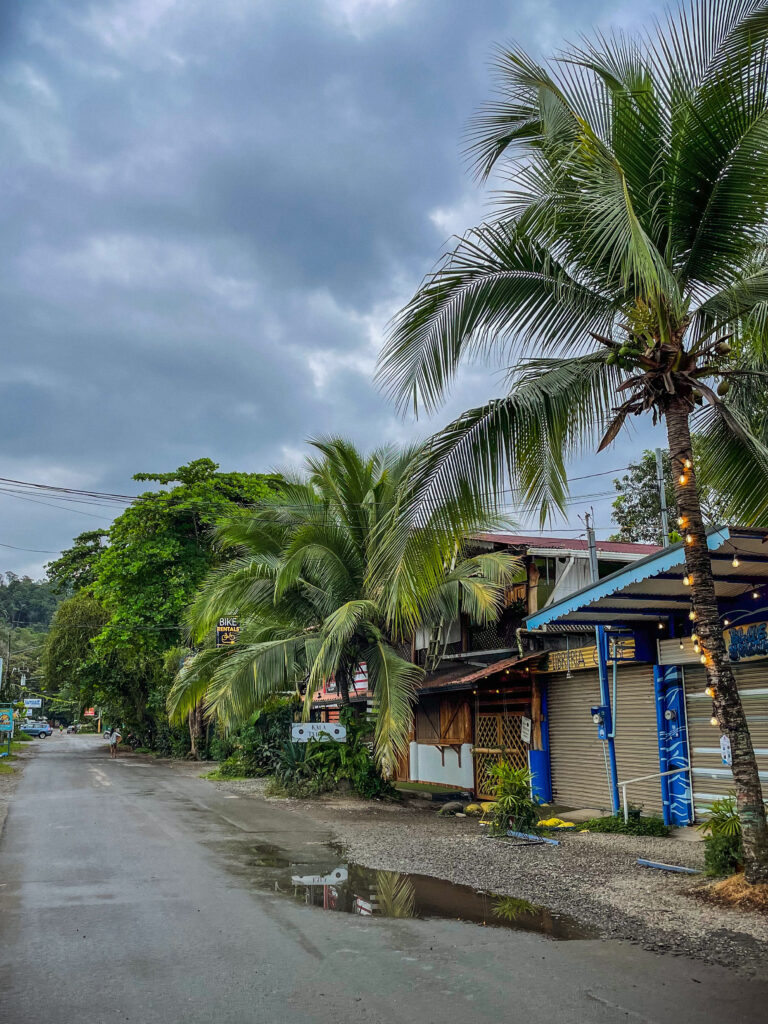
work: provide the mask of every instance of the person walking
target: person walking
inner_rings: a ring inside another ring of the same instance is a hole
[[[118,755],[118,745],[122,737],[118,727],[112,729],[109,738],[110,754],[110,758],[115,759]]]

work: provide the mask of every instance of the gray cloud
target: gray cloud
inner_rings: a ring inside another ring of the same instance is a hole
[[[165,470],[205,453],[231,468],[268,469],[296,456],[308,436],[339,430],[369,445],[426,431],[428,424],[401,423],[371,385],[371,372],[386,321],[436,259],[447,235],[479,217],[483,201],[459,155],[462,125],[489,91],[487,60],[492,44],[515,36],[531,46],[550,48],[566,31],[587,28],[588,4],[445,0],[218,0],[102,0],[62,4],[52,0],[3,4],[0,19],[0,140],[4,230],[0,238],[3,365],[0,375],[0,475],[126,492],[136,470]],[[0,495],[0,543],[56,549],[108,511],[90,507],[77,514]],[[487,372],[470,368],[440,420],[492,393],[497,384]],[[46,557],[0,549],[0,567],[36,571]],[[629,18],[619,7],[601,14]]]

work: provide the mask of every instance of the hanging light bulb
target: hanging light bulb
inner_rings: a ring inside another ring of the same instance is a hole
[[[715,697],[715,689],[711,686],[707,686],[705,690],[706,697],[713,698]]]
[[[692,465],[691,460],[687,458],[684,461],[684,465],[686,469],[690,469]]]
[[[694,643],[694,653],[698,654],[702,651],[698,643]]]
[[[702,653],[699,660],[701,664],[705,665],[707,661],[707,657],[706,654]]]
[[[683,527],[686,525],[686,518],[682,515],[678,517],[677,522],[678,526]]]
[[[663,630],[664,628],[664,623],[660,621],[657,625],[658,630]]]
[[[723,624],[726,626],[729,626],[730,624],[730,620],[728,620],[727,618],[723,620]]]
[[[734,554],[734,556],[731,564],[734,568],[738,568],[740,564],[738,557]]]
[[[687,477],[685,473],[681,473],[679,477],[679,483],[684,486],[687,482]]]
[[[692,583],[692,576],[688,574],[685,574],[682,580],[684,586],[690,586]]]
[[[689,545],[693,544],[694,540],[694,536],[689,533],[687,533],[685,539],[687,544]]]
[[[692,609],[689,613],[688,617],[691,621],[695,621],[697,619],[697,615],[696,611]]]
[[[682,651],[684,648],[684,643],[682,637],[679,642],[679,647]]]
[[[759,597],[759,593],[756,587],[752,591],[752,597],[753,599],[757,599]]]
[[[716,726],[720,723],[718,723],[718,719],[713,715],[710,719],[710,725],[712,726]]]

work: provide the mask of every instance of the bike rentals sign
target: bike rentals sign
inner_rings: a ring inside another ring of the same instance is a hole
[[[224,616],[219,618],[216,627],[216,647],[234,645],[237,640],[240,628],[237,618],[233,616]]]

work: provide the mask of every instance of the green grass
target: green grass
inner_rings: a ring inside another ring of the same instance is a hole
[[[592,819],[577,824],[574,832],[584,829],[596,833],[610,833],[643,836],[665,837],[669,836],[669,827],[665,825],[661,818],[651,816],[631,819],[625,822],[622,814]]]
[[[200,778],[217,781],[229,781],[246,779],[253,777],[243,774],[239,774],[235,775],[231,774],[221,774],[220,769],[216,769],[200,775]]]
[[[14,770],[13,766],[7,763],[8,759],[4,758],[0,760],[0,774],[12,774]]]

